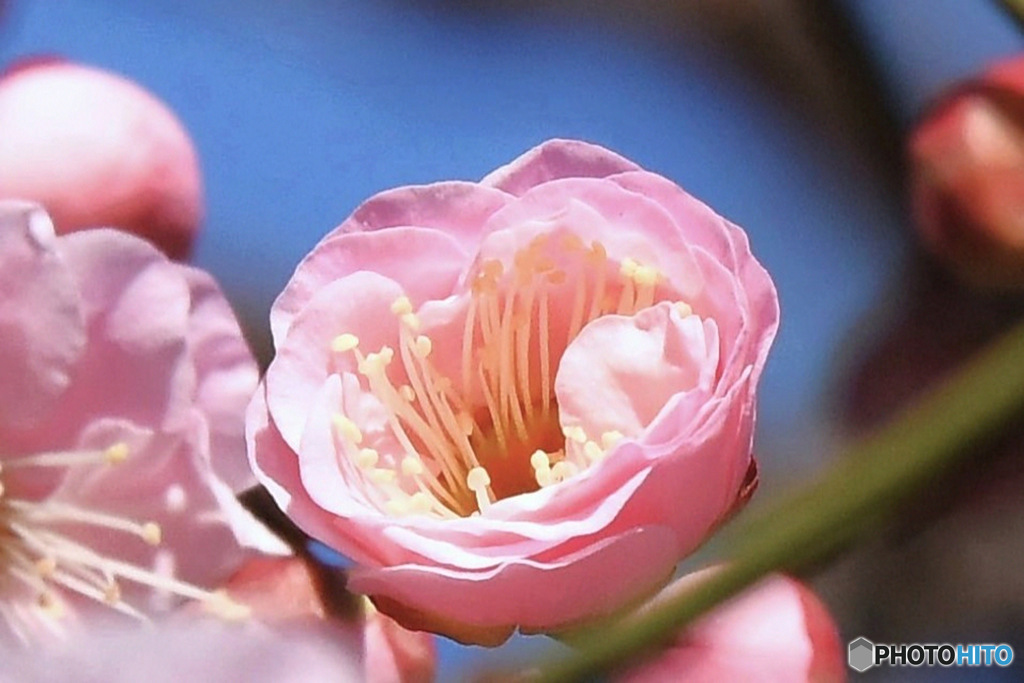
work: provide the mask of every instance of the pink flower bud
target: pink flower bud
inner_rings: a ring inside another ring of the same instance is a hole
[[[1024,287],[1024,114],[1024,57],[1018,57],[993,66],[976,80],[961,86],[931,107],[909,140],[911,202],[914,219],[927,247],[963,278],[972,283],[989,287]]]
[[[189,254],[200,227],[203,210],[201,179],[196,152],[185,130],[171,111],[151,94],[120,76],[55,58],[31,58],[9,67],[0,78],[0,198],[20,198],[44,204],[60,235],[89,227],[115,227],[149,239],[172,258],[183,259]]]

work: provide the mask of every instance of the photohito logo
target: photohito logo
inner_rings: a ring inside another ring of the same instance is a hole
[[[863,637],[859,637],[848,644],[848,665],[857,672],[863,672],[874,666],[941,666],[945,667],[958,666],[1008,666],[1013,662],[1014,654],[1013,648],[1006,644],[889,644],[876,644]]]

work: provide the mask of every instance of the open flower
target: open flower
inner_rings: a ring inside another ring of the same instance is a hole
[[[846,667],[838,631],[827,609],[812,591],[797,581],[777,574],[764,580],[744,593],[712,611],[682,633],[665,652],[615,678],[619,683],[661,683],[667,681],[686,681],[690,683],[714,683],[718,681],[761,683],[834,683],[846,679]],[[699,581],[703,571],[686,578],[687,583]]]
[[[35,204],[0,201],[0,638],[32,643],[77,621],[115,612],[139,617],[175,603],[174,597],[201,600],[210,607],[231,611],[235,605],[206,589],[230,575],[249,554],[242,544],[278,553],[285,548],[239,506],[228,484],[245,485],[242,414],[257,379],[257,370],[229,308],[213,281],[205,273],[175,264],[142,239],[111,230],[93,230],[56,238],[49,217]]]
[[[477,183],[451,182],[392,190],[371,198],[306,257],[270,313],[277,354],[249,411],[250,457],[260,478],[300,527],[362,564],[351,572],[350,588],[370,595],[379,608],[408,627],[432,630],[469,642],[499,643],[514,630],[551,631],[608,613],[649,594],[665,581],[679,559],[694,549],[752,490],[756,472],[751,455],[755,388],[778,322],[775,287],[751,254],[744,233],[666,180],[605,149],[581,142],[551,140]]]

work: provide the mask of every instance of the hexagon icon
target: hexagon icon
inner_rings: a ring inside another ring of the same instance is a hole
[[[848,650],[848,663],[851,668],[858,672],[863,672],[870,668],[874,665],[874,644],[862,636],[849,643]]]

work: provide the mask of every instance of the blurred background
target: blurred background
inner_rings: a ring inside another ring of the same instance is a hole
[[[575,137],[605,145],[678,183],[748,231],[755,253],[773,275],[782,301],[782,325],[761,389],[757,447],[763,482],[753,505],[814,474],[848,441],[885,419],[1024,312],[1021,296],[973,293],[939,268],[917,247],[905,197],[903,139],[926,105],[950,84],[1023,47],[1020,31],[996,3],[980,0],[699,0],[618,2],[595,0],[314,0],[225,2],[170,0],[124,3],[117,0],[8,1],[0,35],[0,66],[24,55],[56,54],[121,73],[154,92],[180,116],[198,148],[205,182],[207,216],[194,261],[218,277],[264,361],[271,354],[267,317],[272,301],[307,250],[369,195],[390,187],[452,178],[477,179],[548,137]],[[938,488],[884,535],[817,574],[813,581],[839,621],[844,643],[860,635],[882,642],[1024,642],[1024,506],[1021,435],[1006,434],[983,446],[951,487]],[[466,674],[498,658],[525,658],[550,645],[546,639],[516,638],[498,653],[441,643],[441,681]],[[874,671],[868,677],[928,680],[954,677],[947,669]],[[984,680],[1013,679],[1012,670],[971,670]]]

